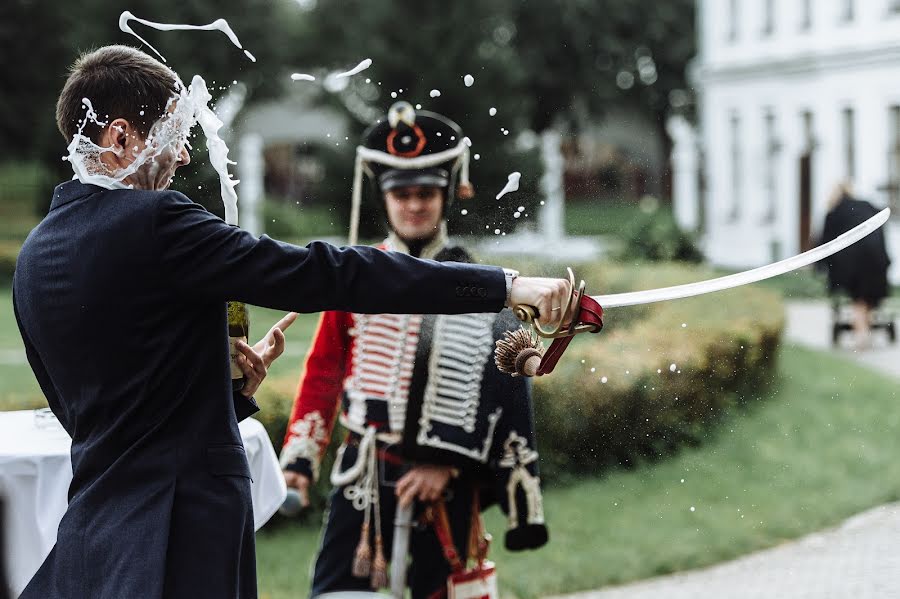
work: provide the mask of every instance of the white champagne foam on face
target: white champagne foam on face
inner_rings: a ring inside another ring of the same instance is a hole
[[[71,163],[77,179],[86,184],[92,184],[111,189],[131,187],[123,183],[124,179],[135,173],[145,164],[150,163],[151,175],[161,166],[155,159],[168,150],[179,154],[182,146],[187,144],[187,136],[196,120],[192,114],[193,110],[189,100],[180,102],[184,95],[184,85],[176,78],[176,86],[181,92],[172,96],[167,103],[166,112],[151,128],[145,141],[145,146],[126,168],[113,171],[100,159],[101,154],[110,152],[121,156],[121,151],[113,147],[101,147],[83,134],[84,128],[90,121],[104,128],[108,123],[100,121],[89,98],[82,98],[87,113],[68,147],[68,155],[64,158]],[[169,110],[174,102],[178,102],[170,113]]]
[[[339,78],[348,77],[356,74],[370,67],[373,61],[369,57],[360,62],[357,66],[350,70],[345,72],[333,75],[334,78]]]
[[[72,164],[76,177],[84,183],[93,184],[110,189],[128,187],[122,181],[148,162],[152,179],[162,164],[156,159],[165,152],[173,152],[176,157],[185,146],[189,147],[188,137],[192,128],[199,123],[207,139],[207,147],[211,164],[218,173],[226,220],[230,224],[238,224],[237,197],[234,187],[239,181],[231,178],[227,167],[236,163],[228,159],[228,147],[217,133],[223,124],[208,104],[212,98],[202,77],[195,75],[188,89],[175,75],[178,92],[169,99],[166,112],[151,128],[144,148],[127,168],[112,172],[100,159],[100,153],[116,151],[111,147],[107,148],[99,146],[81,133],[88,121],[104,125],[98,119],[89,99],[83,99],[88,112],[69,146],[69,154],[66,159]]]
[[[166,61],[165,57],[142,37],[135,33],[128,23],[132,20],[153,28],[164,31],[183,30],[217,30],[223,32],[231,41],[236,47],[244,51],[244,53],[251,61],[256,62],[255,57],[248,51],[244,49],[238,38],[225,19],[218,19],[210,24],[202,25],[173,24],[161,23],[150,21],[136,17],[128,10],[122,12],[119,18],[119,27],[121,31],[133,35],[157,54],[161,60]]]
[[[519,186],[519,181],[521,176],[521,172],[513,172],[508,176],[508,180],[506,184],[502,190],[498,193],[495,199],[499,200],[502,196],[510,192],[518,190]]]

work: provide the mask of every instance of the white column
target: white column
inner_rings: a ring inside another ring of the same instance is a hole
[[[239,157],[237,166],[240,183],[240,199],[238,203],[239,215],[239,221],[244,229],[256,236],[261,235],[264,231],[262,213],[262,201],[264,193],[264,175],[263,142],[262,137],[258,134],[251,133],[243,135],[239,142]]]
[[[855,183],[858,197],[880,204],[886,199],[885,191],[877,189],[887,182],[886,170],[888,162],[887,149],[889,144],[888,135],[888,110],[880,94],[870,80],[857,87],[856,106],[857,130],[856,152],[857,156],[856,165],[857,175]]]
[[[690,231],[696,231],[699,226],[698,152],[696,132],[683,116],[677,115],[667,120],[667,131],[673,142],[671,155],[673,186],[673,205],[676,221],[683,230]]]
[[[564,199],[563,178],[564,158],[561,151],[561,136],[558,130],[551,127],[542,133],[542,154],[544,169],[544,174],[541,180],[541,186],[545,199],[545,203],[539,214],[539,230],[545,241],[558,241],[564,237]]]
[[[844,134],[842,124],[842,110],[844,103],[826,99],[816,103],[815,116],[816,139],[818,143],[815,156],[813,196],[811,200],[812,206],[812,220],[814,227],[822,223],[827,212],[828,197],[836,185],[845,179],[845,157]]]
[[[781,147],[776,166],[776,185],[778,202],[776,206],[774,235],[779,242],[781,253],[778,259],[797,253],[800,247],[799,230],[800,181],[799,174],[801,156],[806,149],[806,141],[803,134],[802,112],[800,108],[792,104],[782,104],[776,108],[776,134]]]

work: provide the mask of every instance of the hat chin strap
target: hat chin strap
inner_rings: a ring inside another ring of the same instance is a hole
[[[350,229],[348,243],[350,245],[356,245],[358,240],[358,229],[360,214],[360,208],[362,193],[363,171],[363,158],[359,151],[358,147],[355,162],[351,201]]]
[[[422,169],[440,165],[452,159],[457,159],[451,170],[459,169],[460,174],[459,185],[469,184],[469,149],[464,137],[456,147],[437,153],[410,158],[404,158],[362,146],[357,146],[351,200],[350,228],[348,240],[348,245],[356,245],[358,241],[358,233],[365,163],[372,162],[403,170]]]

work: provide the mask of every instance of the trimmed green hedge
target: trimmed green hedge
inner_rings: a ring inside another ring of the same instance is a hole
[[[553,373],[535,380],[536,416],[544,480],[558,480],[565,476],[667,455],[682,445],[698,443],[727,408],[753,397],[774,377],[776,355],[783,325],[783,311],[779,295],[760,287],[746,288],[672,302],[608,310],[603,331],[595,335],[582,335],[575,339]],[[711,271],[687,265],[658,263],[623,266],[596,264],[579,267],[577,274],[595,285],[588,292],[605,293],[679,284],[715,276]],[[263,410],[256,416],[265,424],[276,448],[280,448],[297,382],[294,376],[265,382],[258,397]],[[320,500],[328,486],[320,483],[317,494]],[[331,463],[321,469],[325,479]],[[335,440],[344,434],[336,430]]]
[[[728,407],[754,397],[774,378],[777,352],[783,326],[783,309],[778,294],[759,288],[744,288],[693,298],[638,307],[613,308],[606,312],[607,330],[575,339],[553,374],[535,380],[536,411],[545,478],[554,478],[566,474],[596,470],[606,466],[631,464],[642,459],[667,455],[684,443],[696,444]],[[630,268],[606,266],[602,272],[604,280],[629,279],[633,290],[672,285],[709,278],[712,271],[684,266],[658,265]],[[646,313],[626,327],[615,327],[618,317],[636,309]]]

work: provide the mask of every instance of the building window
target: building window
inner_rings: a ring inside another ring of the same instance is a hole
[[[888,151],[888,181],[887,185],[888,197],[888,201],[893,213],[897,214],[900,209],[900,106],[891,106],[889,109],[889,133],[890,139]]]
[[[773,108],[767,108],[764,113],[765,157],[765,163],[764,184],[767,208],[763,220],[766,223],[774,222],[777,215],[777,194],[778,190],[777,179],[778,158],[781,150],[781,144],[777,137],[776,126],[776,116]]]
[[[763,17],[761,31],[762,37],[769,37],[774,33],[775,25],[774,10],[775,12],[774,0],[765,0],[763,10]]]
[[[811,29],[812,25],[812,0],[800,0],[801,4],[800,9],[801,16],[800,21],[800,29],[804,31]]]
[[[844,143],[845,178],[848,182],[852,182],[855,177],[855,134],[854,109],[849,107],[842,110],[842,116]]]
[[[739,12],[740,7],[739,0],[729,0],[729,11],[728,20],[729,26],[727,38],[729,42],[736,42],[738,38],[738,30],[740,17]]]
[[[841,19],[842,22],[850,22],[854,20],[854,0],[842,0]]]
[[[730,137],[731,147],[730,151],[732,184],[731,187],[731,208],[728,214],[728,221],[735,222],[740,218],[740,211],[742,191],[741,146],[740,127],[740,118],[737,112],[732,112],[730,119]]]

